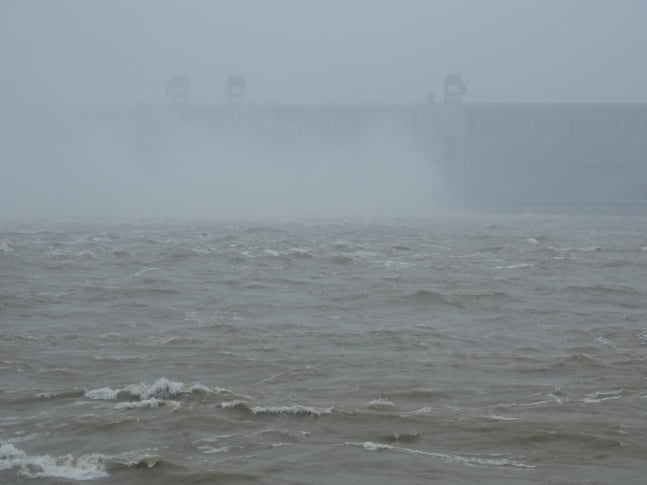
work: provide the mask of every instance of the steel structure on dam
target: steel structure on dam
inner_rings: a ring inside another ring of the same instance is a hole
[[[176,105],[132,109],[128,117],[137,129],[145,131],[162,120],[173,120],[175,128],[185,126],[199,127],[207,136],[224,145],[241,147],[252,145],[261,150],[292,151],[303,156],[303,163],[308,163],[307,154],[319,148],[353,149],[367,143],[408,143],[422,157],[439,166],[451,192],[460,199],[476,203],[499,202],[638,202],[647,200],[647,104],[521,104],[443,103],[428,102],[423,104],[397,105],[366,104],[309,105],[247,104],[199,105]]]

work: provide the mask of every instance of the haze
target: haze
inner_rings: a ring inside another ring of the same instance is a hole
[[[647,3],[639,0],[524,1],[338,0],[316,1],[50,1],[0,0],[0,170],[0,218],[116,216],[192,216],[281,214],[364,215],[418,215],[427,213],[442,197],[442,178],[434,161],[424,157],[399,129],[376,125],[359,143],[360,149],[351,151],[307,137],[296,142],[298,155],[264,151],[251,138],[232,152],[203,132],[172,125],[149,133],[156,156],[142,156],[123,127],[92,126],[64,114],[70,107],[151,106],[165,104],[164,85],[171,76],[181,73],[192,81],[192,104],[224,103],[224,82],[231,73],[244,75],[248,83],[247,103],[424,103],[429,92],[440,98],[444,75],[457,71],[470,80],[466,102],[645,102],[647,98],[647,65],[643,51],[647,41]]]

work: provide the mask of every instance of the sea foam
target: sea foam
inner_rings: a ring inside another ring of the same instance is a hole
[[[115,409],[155,408],[165,405],[176,409],[180,406],[180,402],[169,398],[184,396],[199,393],[233,393],[223,388],[216,388],[212,389],[199,383],[186,384],[181,382],[172,381],[165,378],[161,378],[151,384],[140,383],[128,385],[124,387],[114,389],[109,387],[105,387],[86,391],[83,397],[93,400],[105,400],[130,399],[116,404]]]
[[[385,398],[381,397],[380,397],[370,401],[367,405],[368,408],[377,409],[391,408],[395,407],[395,404],[391,401]]]
[[[14,249],[9,241],[5,239],[1,240],[0,241],[0,251],[8,253],[8,252],[12,252],[15,250]]]
[[[5,470],[13,468],[18,468],[21,475],[31,478],[42,478],[51,477],[75,480],[90,480],[109,476],[104,463],[105,458],[103,455],[95,454],[82,455],[78,457],[67,455],[59,457],[54,457],[47,455],[29,455],[10,444],[2,444],[0,448],[0,470]]]
[[[153,398],[159,399],[163,399],[184,394],[216,392],[217,393],[228,391],[222,388],[211,389],[199,383],[185,384],[181,382],[171,381],[165,378],[160,378],[152,384],[138,383],[140,384],[131,384],[124,387],[115,389],[107,387],[90,390],[85,392],[85,397],[89,399],[98,400],[114,400],[122,396],[122,395],[139,399],[143,401]]]
[[[586,395],[582,400],[583,402],[588,403],[599,403],[607,400],[611,400],[620,399],[622,396],[622,390],[616,390],[614,391],[600,392],[596,392]]]
[[[252,414],[287,414],[319,416],[326,414],[331,414],[333,410],[333,407],[323,408],[319,408],[300,405],[285,406],[271,406],[267,407],[261,406],[257,406],[250,409]]]
[[[534,466],[530,465],[506,458],[493,458],[471,457],[436,452],[432,452],[409,448],[400,447],[367,441],[360,443],[353,442],[345,443],[347,445],[358,446],[367,451],[391,451],[408,453],[438,458],[448,462],[460,463],[469,466],[481,466],[488,467],[493,466],[502,467],[525,468],[534,468]]]

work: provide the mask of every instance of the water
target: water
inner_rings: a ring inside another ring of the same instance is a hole
[[[642,483],[647,467],[647,218],[639,216],[521,216],[441,218],[428,221],[273,223],[12,224],[0,227],[0,483],[60,483],[94,478],[100,483],[353,483],[364,484],[417,483]]]

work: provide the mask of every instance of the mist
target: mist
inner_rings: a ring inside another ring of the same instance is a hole
[[[284,133],[282,143],[270,138],[262,131],[236,128],[219,134],[205,126],[184,122],[169,112],[147,114],[143,119],[99,120],[87,113],[41,110],[39,122],[25,112],[18,113],[3,128],[9,136],[2,150],[15,162],[7,164],[2,183],[1,202],[8,219],[117,219],[160,218],[165,219],[208,218],[381,217],[426,216],[441,193],[441,175],[436,165],[396,126],[376,124],[346,143],[333,140],[314,130]]]
[[[314,129],[283,125],[280,143],[267,141],[268,130],[217,131],[205,123],[187,122],[160,108],[168,104],[163,87],[173,75],[187,76],[191,84],[189,106],[206,107],[225,104],[225,82],[231,74],[243,75],[248,83],[246,104],[253,106],[318,105],[382,105],[417,106],[442,98],[442,84],[447,73],[462,73],[470,82],[465,102],[537,103],[574,102],[643,103],[647,98],[647,65],[642,63],[647,5],[639,0],[546,2],[498,0],[488,2],[411,0],[301,1],[71,1],[45,2],[0,0],[0,219],[73,218],[348,217],[419,217],[443,210],[454,203],[439,154],[445,147],[421,142],[402,124],[389,118],[366,122],[346,142]],[[128,114],[149,109],[153,113],[142,118]]]
[[[0,0],[0,483],[65,483],[98,479],[97,485],[211,483],[434,483],[645,483],[647,420],[647,0]]]

